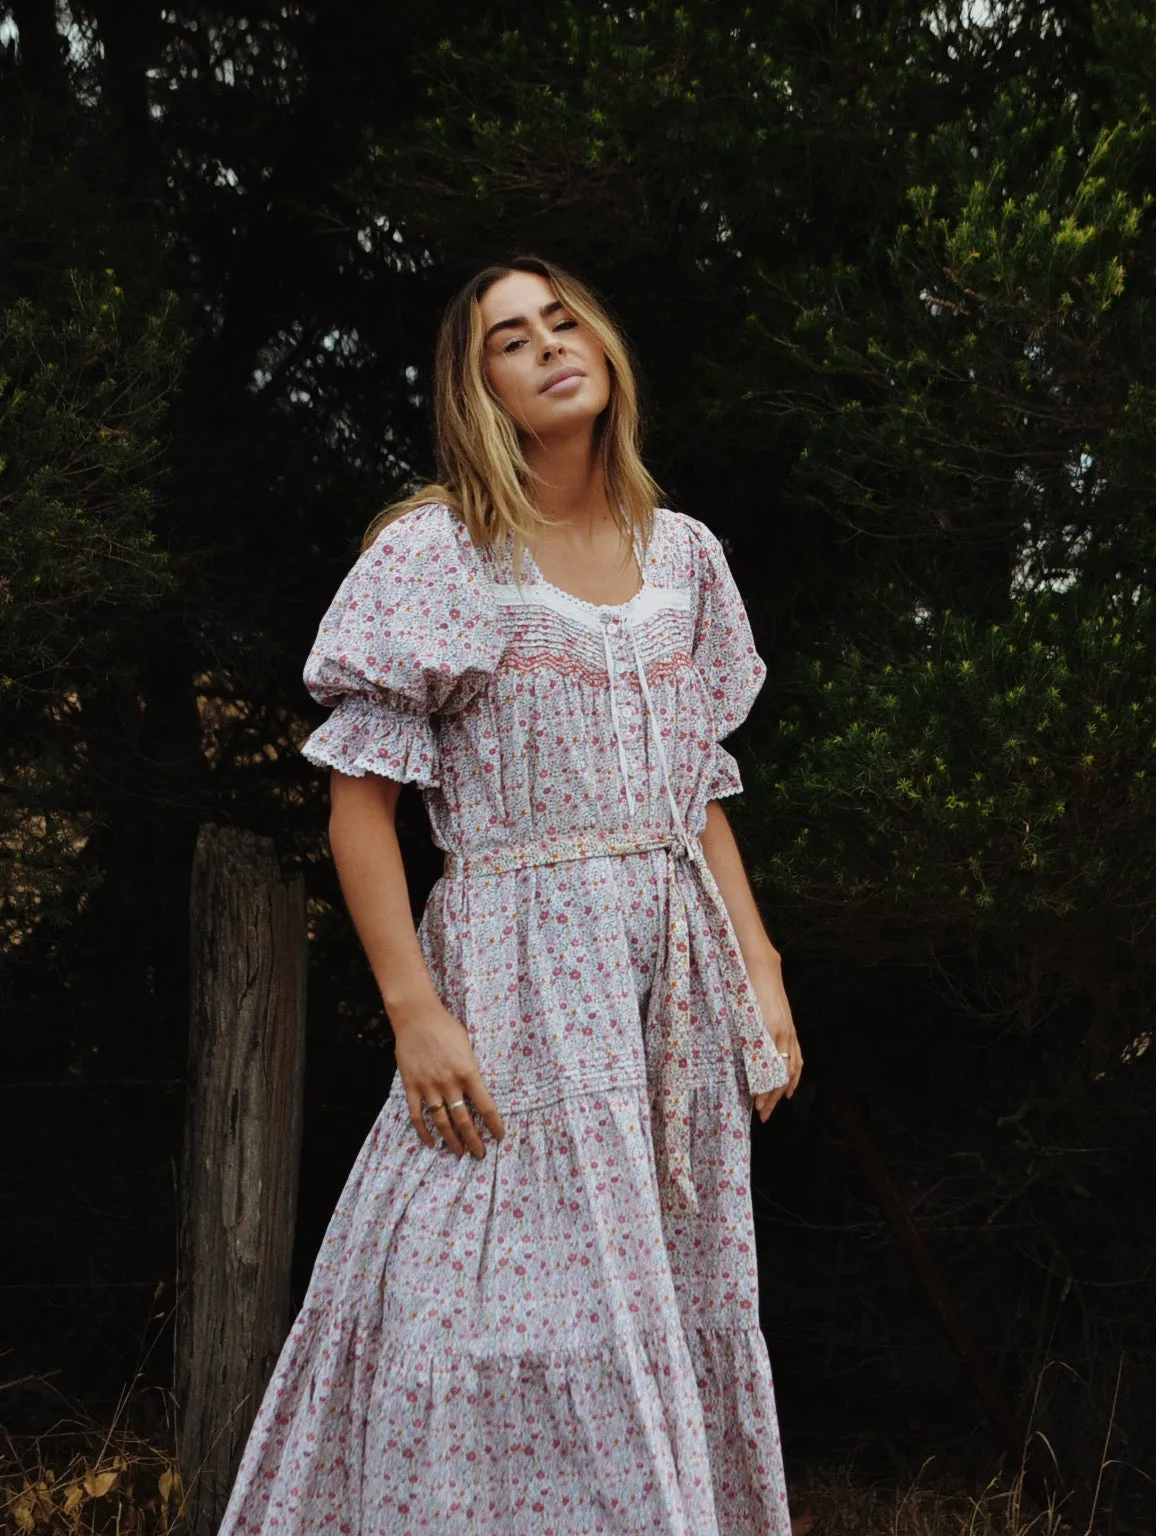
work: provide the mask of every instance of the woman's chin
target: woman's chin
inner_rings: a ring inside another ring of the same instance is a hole
[[[607,402],[592,398],[583,392],[570,397],[552,400],[546,409],[539,408],[527,416],[527,430],[530,436],[544,442],[559,434],[570,436],[576,431],[584,429],[592,432],[598,418],[606,408]]]

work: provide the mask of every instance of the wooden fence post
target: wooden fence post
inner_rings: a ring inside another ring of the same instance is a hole
[[[185,1483],[190,1536],[215,1536],[249,1428],[290,1323],[290,1276],[301,1144],[307,938],[303,878],[283,876],[271,840],[240,830],[204,826],[198,837],[191,882],[191,1019],[182,1185],[175,1360],[178,1459]]]

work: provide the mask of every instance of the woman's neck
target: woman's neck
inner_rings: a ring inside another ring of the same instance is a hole
[[[535,480],[535,499],[542,511],[556,523],[569,525],[575,532],[586,531],[610,518],[603,469],[591,434],[581,434],[563,441],[528,445],[525,456]]]
[[[607,499],[604,474],[592,440],[589,436],[559,445],[537,443],[527,459],[534,476],[538,506],[553,522],[531,540],[534,559],[544,580],[583,601],[618,606],[635,596],[643,580],[630,535],[612,514]]]

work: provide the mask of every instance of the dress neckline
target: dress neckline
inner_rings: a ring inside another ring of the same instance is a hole
[[[527,544],[524,549],[524,557],[529,567],[532,580],[528,585],[540,586],[573,604],[594,613],[621,614],[634,607],[647,592],[650,586],[647,571],[649,560],[649,551],[644,551],[636,534],[633,541],[633,551],[639,574],[640,584],[636,592],[629,598],[617,604],[599,604],[583,598],[549,581],[543,574],[532,549]]]

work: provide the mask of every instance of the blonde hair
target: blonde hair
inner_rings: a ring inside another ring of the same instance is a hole
[[[485,545],[506,535],[514,540],[515,569],[522,545],[552,521],[533,502],[532,479],[513,419],[494,393],[486,375],[480,301],[491,286],[513,272],[531,272],[544,278],[570,314],[594,335],[606,355],[611,384],[608,404],[596,421],[595,432],[608,503],[630,538],[648,544],[661,492],[642,462],[637,388],[627,345],[609,314],[592,292],[572,274],[540,258],[525,256],[482,270],[450,302],[440,327],[435,354],[435,436],[439,479],[385,509],[370,522],[361,547],[368,548],[386,524],[420,506],[443,502],[462,518],[475,544]]]

